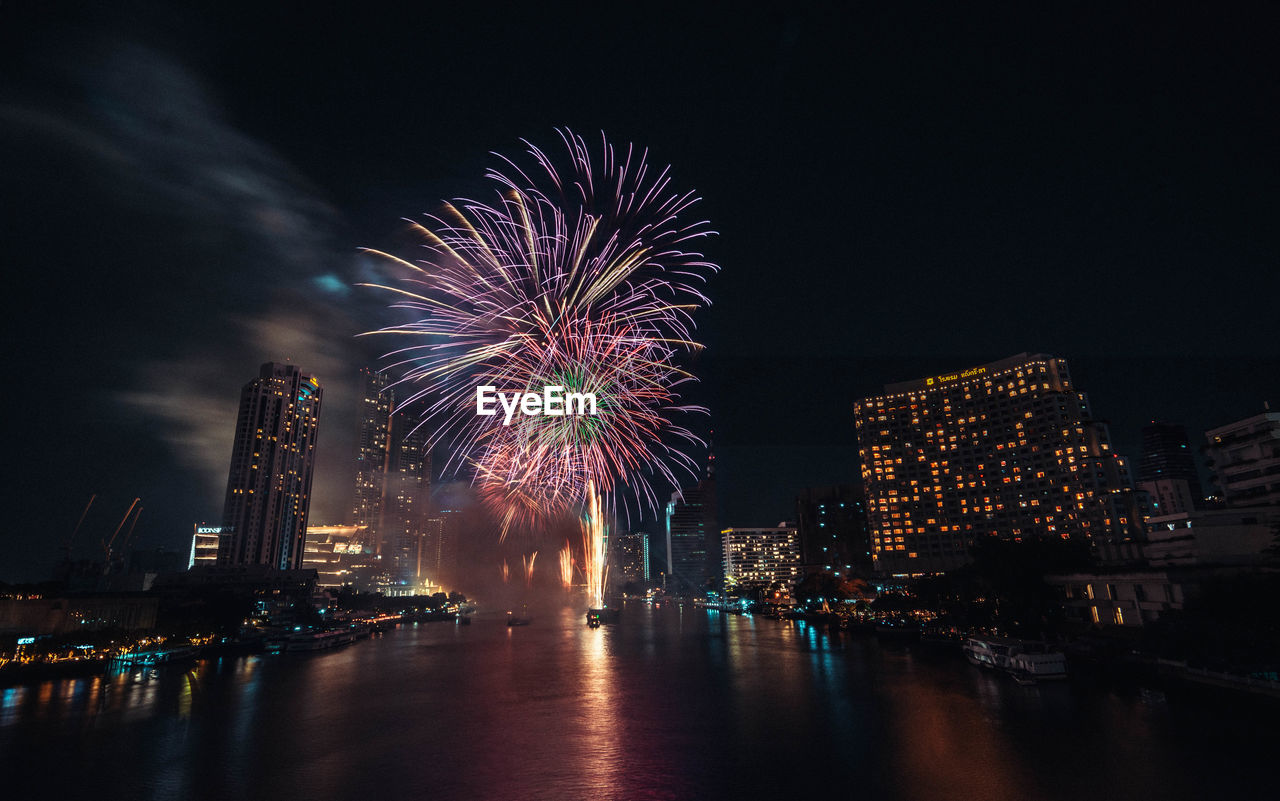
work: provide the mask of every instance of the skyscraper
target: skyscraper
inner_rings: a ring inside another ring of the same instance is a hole
[[[1113,452],[1106,425],[1092,416],[1087,395],[1074,387],[1065,361],[1048,355],[1022,355],[952,373],[886,386],[884,395],[860,400],[854,409],[874,561],[878,571],[913,574],[947,570],[966,562],[969,547],[978,538],[1082,537],[1101,542],[1124,542],[1139,532],[1145,510],[1133,488],[1124,460]]]
[[[709,466],[707,477],[694,486],[673,493],[666,509],[666,540],[668,587],[679,592],[703,591],[710,582],[717,583],[721,573],[721,551],[716,522],[716,494],[713,468]]]
[[[385,492],[385,482],[390,454],[390,420],[392,396],[388,388],[389,380],[385,373],[362,367],[360,371],[361,390],[358,413],[360,417],[355,463],[355,489],[352,516],[353,525],[363,528],[362,535],[377,547],[381,542],[381,531]]]
[[[389,561],[393,581],[403,585],[420,583],[423,577],[421,552],[425,545],[430,496],[431,461],[425,428],[415,428],[417,421],[397,414],[391,424],[391,450],[386,478],[385,508],[381,538],[383,559]],[[439,577],[433,574],[429,578],[438,583]]]
[[[1203,494],[1186,430],[1183,426],[1153,421],[1142,429],[1143,451],[1138,470],[1138,487],[1150,494],[1157,505],[1155,512],[1162,515],[1190,512],[1202,503]]]
[[[276,569],[298,569],[302,566],[322,393],[316,377],[305,375],[292,364],[264,363],[257,378],[246,384],[242,391],[225,502],[218,562],[225,565],[264,564]]]

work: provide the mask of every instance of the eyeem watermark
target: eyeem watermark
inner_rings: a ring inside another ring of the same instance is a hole
[[[482,416],[495,416],[498,412],[497,407],[499,403],[505,415],[503,426],[509,426],[517,409],[526,416],[576,416],[597,414],[595,393],[565,392],[565,387],[557,385],[544,386],[543,393],[529,392],[506,393],[497,391],[495,386],[477,386],[476,399],[476,414]]]

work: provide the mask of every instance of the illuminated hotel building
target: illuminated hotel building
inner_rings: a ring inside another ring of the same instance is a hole
[[[1083,537],[1102,542],[1123,542],[1138,533],[1143,513],[1123,459],[1113,452],[1105,424],[1092,418],[1087,395],[1073,387],[1066,362],[1053,356],[1024,354],[949,374],[886,386],[884,395],[860,400],[854,409],[874,561],[877,571],[895,574],[939,572],[964,564],[973,541],[986,536],[1020,539],[1040,537]]]
[[[224,509],[222,537],[218,561],[222,565],[265,565],[282,571],[302,568],[322,390],[316,378],[304,374],[294,365],[267,363],[262,365],[259,376],[248,383],[242,391]]]
[[[741,583],[759,583],[767,585],[780,581],[790,585],[801,578],[801,558],[799,537],[796,528],[787,526],[768,528],[729,528],[721,533],[723,553],[723,567],[726,580],[732,580]]]

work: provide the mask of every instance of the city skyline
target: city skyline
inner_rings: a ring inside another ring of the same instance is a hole
[[[589,35],[590,21],[531,18],[482,34],[484,44],[509,52],[532,30],[585,42],[601,69],[584,76],[595,99],[584,107],[579,91],[538,95],[484,71],[473,77],[487,97],[448,83],[430,105],[410,102],[401,82],[405,68],[432,73],[404,37],[427,29],[444,65],[462,56],[463,41],[440,33],[463,17],[367,19],[371,37],[349,43],[364,67],[356,74],[322,42],[328,17],[289,20],[267,13],[248,31],[231,5],[192,28],[177,12],[125,3],[70,21],[49,10],[6,8],[3,111],[11,168],[4,171],[7,194],[22,198],[11,243],[22,276],[11,338],[18,370],[46,377],[41,396],[22,394],[7,439],[30,459],[24,482],[5,488],[16,522],[4,536],[8,580],[44,576],[91,493],[102,497],[86,525],[113,526],[105,511],[144,497],[137,542],[183,549],[193,522],[218,520],[237,392],[247,365],[289,360],[325,381],[327,427],[319,448],[313,517],[334,524],[346,517],[361,367],[378,366],[379,348],[354,336],[378,318],[380,301],[354,287],[374,270],[357,248],[399,242],[399,218],[435,211],[442,199],[476,191],[480,174],[522,137],[544,142],[563,123],[646,145],[704,199],[703,211],[720,232],[711,254],[727,268],[713,281],[693,399],[709,407],[716,432],[722,517],[735,525],[767,525],[791,514],[796,491],[856,480],[851,403],[892,382],[961,369],[1021,351],[1061,354],[1110,426],[1115,450],[1137,463],[1143,425],[1157,419],[1185,425],[1198,447],[1202,432],[1260,412],[1262,401],[1279,401],[1271,233],[1274,91],[1247,76],[1267,73],[1269,24],[1184,9],[1157,20],[1120,8],[1094,21],[1065,14],[1046,30],[1027,11],[979,17],[954,9],[917,20],[922,36],[900,41],[883,11],[816,9],[722,19],[691,9],[679,36],[656,20],[640,21],[639,33],[672,54],[684,92],[631,73]],[[428,106],[454,109],[467,124],[440,126]],[[554,56],[547,74],[572,74],[576,58]],[[314,83],[298,84],[292,64],[308,64]],[[58,233],[68,219],[81,221],[75,238]]]

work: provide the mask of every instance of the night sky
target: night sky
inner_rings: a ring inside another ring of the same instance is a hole
[[[170,4],[119,2],[59,12],[54,5],[0,3],[0,165],[7,288],[4,518],[0,580],[46,578],[91,492],[100,496],[75,548],[84,557],[138,495],[144,503],[136,544],[186,549],[192,523],[220,517],[239,389],[266,359],[289,359],[320,377],[326,392],[312,522],[345,518],[355,434],[355,370],[380,354],[379,342],[353,336],[385,322],[382,298],[352,286],[372,269],[356,249],[396,242],[402,219],[433,211],[442,199],[491,193],[481,178],[497,152],[519,154],[521,137],[552,148],[557,126],[650,148],[652,160],[673,165],[676,186],[696,189],[717,236],[707,253],[724,268],[707,291],[715,305],[698,320],[708,350],[692,363],[705,380],[695,397],[712,408],[724,525],[769,525],[791,516],[796,489],[855,477],[852,400],[892,383],[1036,350],[1065,357],[1121,451],[1136,461],[1140,426],[1152,417],[1186,424],[1193,435],[1280,402],[1278,163],[1277,11],[1054,5],[978,12],[955,3],[914,13],[808,4],[785,12],[594,4],[571,16],[484,3],[469,15],[436,6],[220,4],[208,13],[175,10]]]

